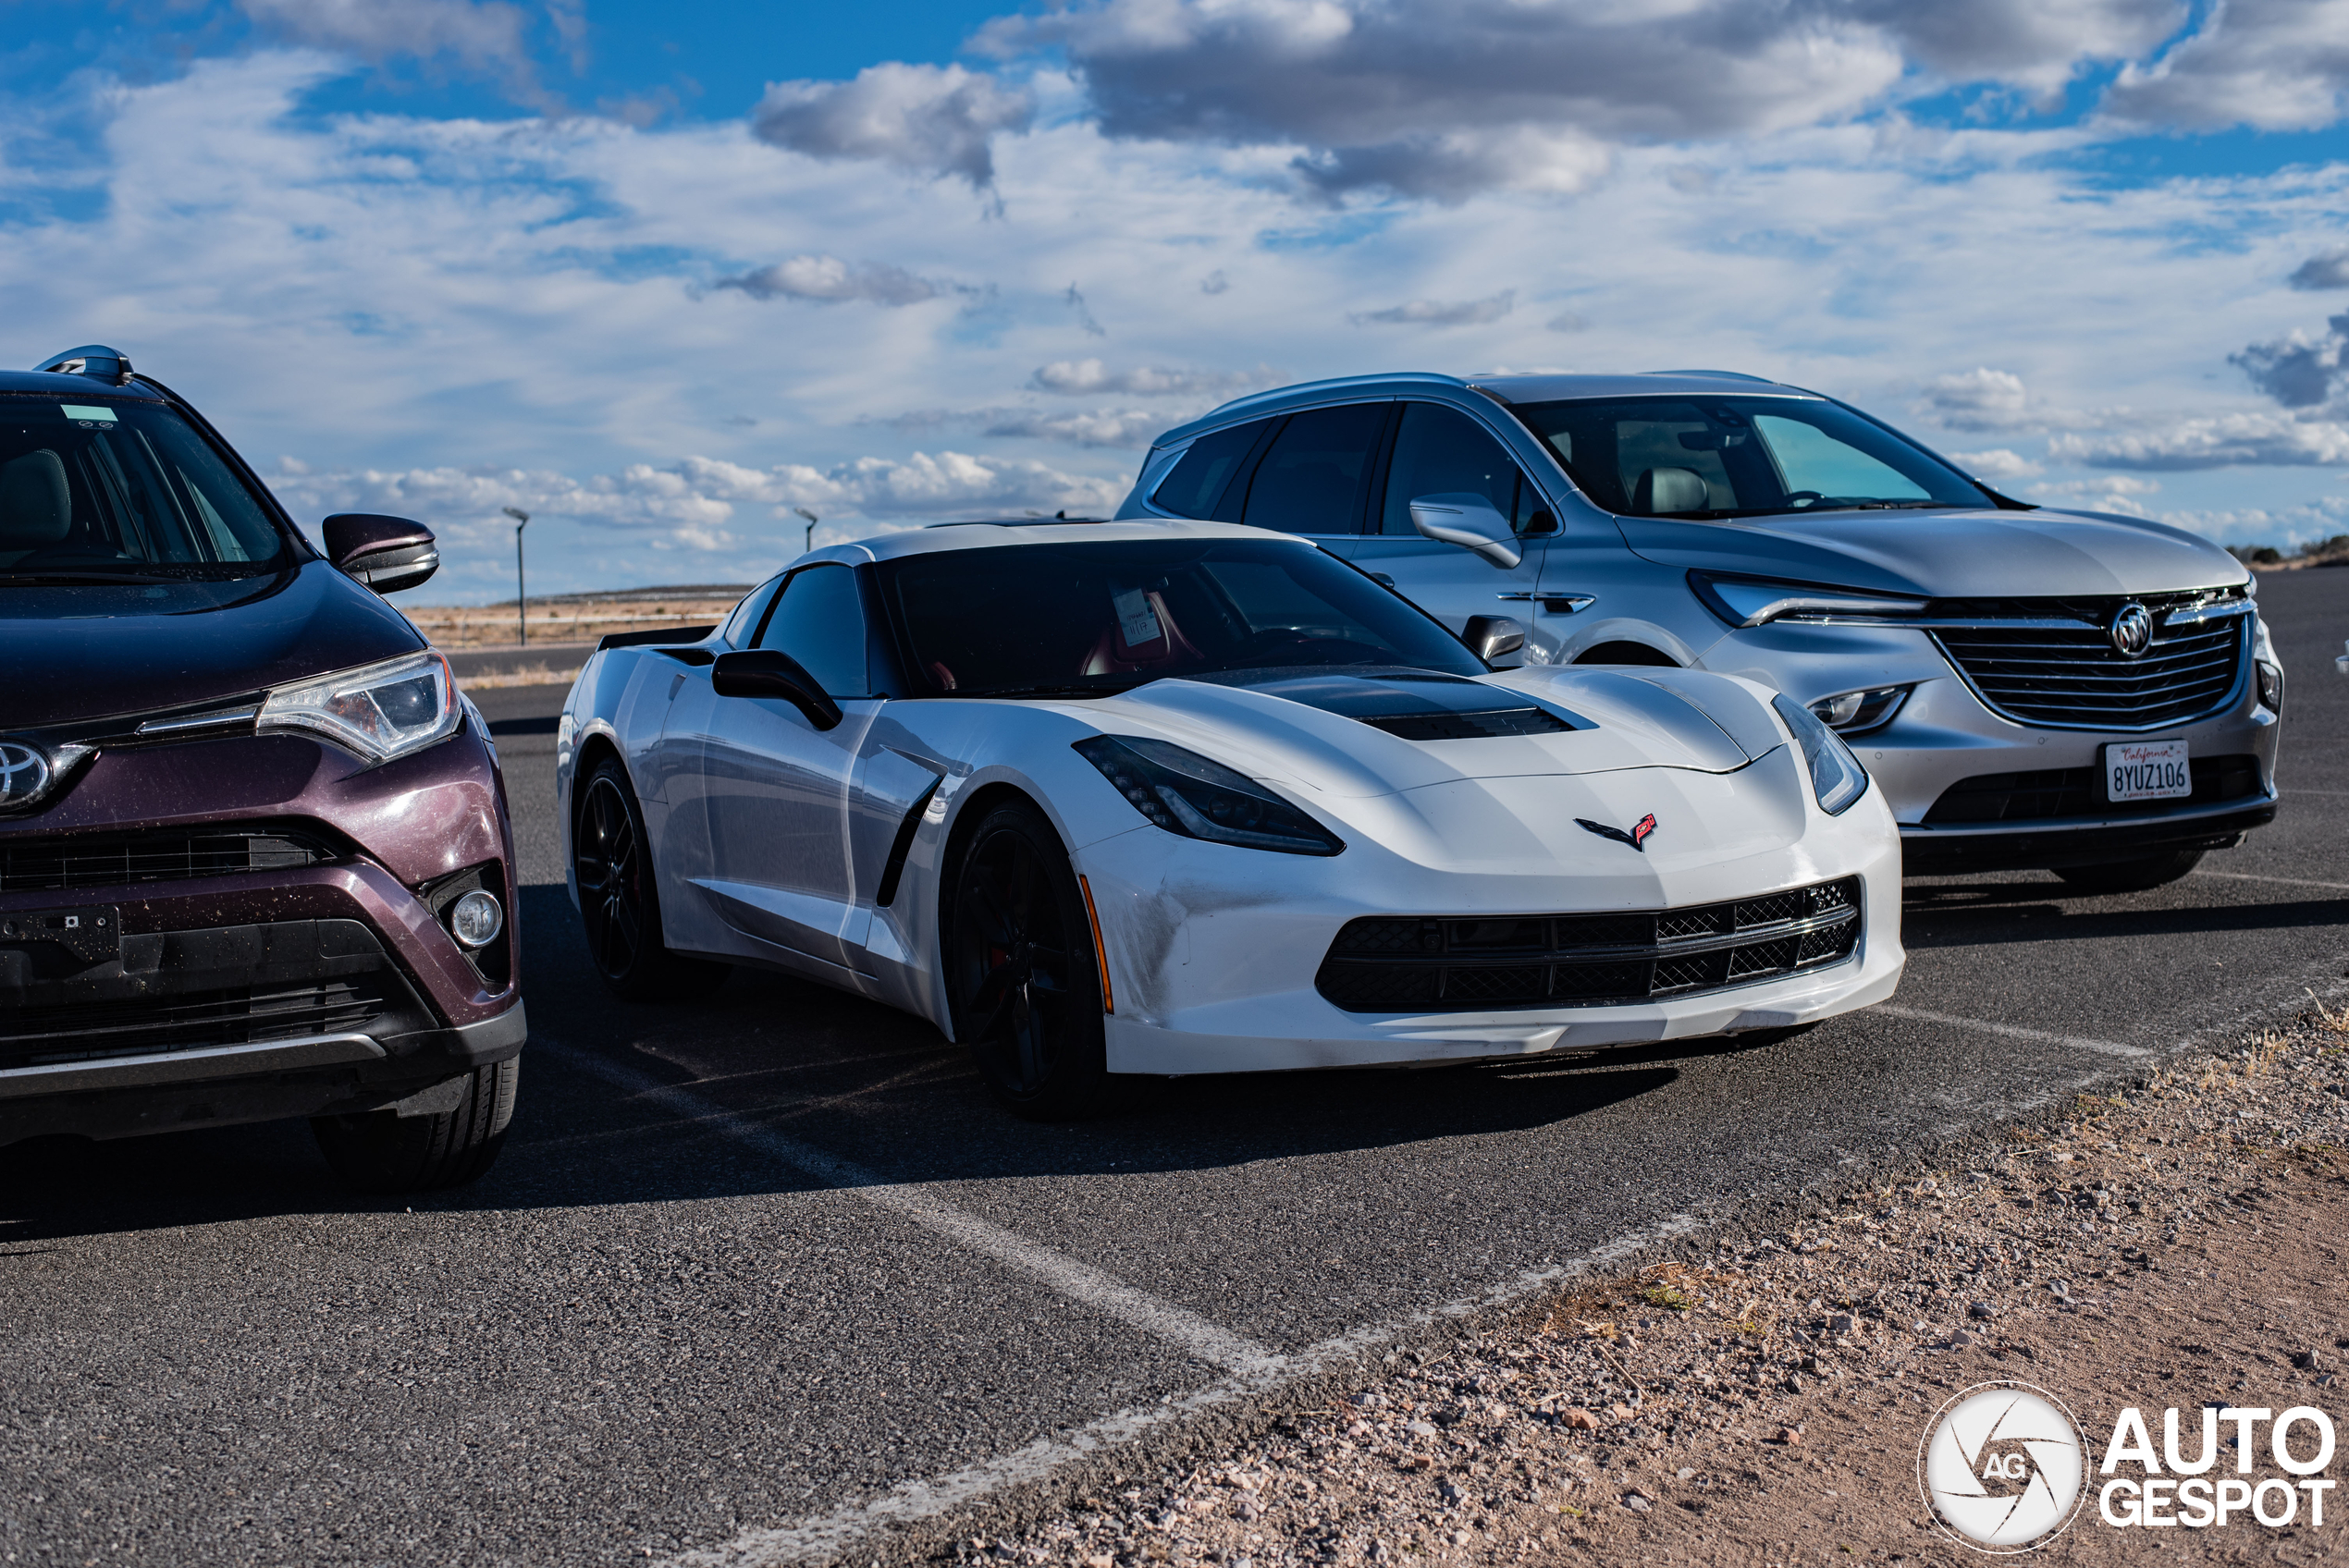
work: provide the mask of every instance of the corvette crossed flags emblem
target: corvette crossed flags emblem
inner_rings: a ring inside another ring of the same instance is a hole
[[[1593,834],[1629,846],[1642,852],[1645,839],[1654,833],[1658,826],[1656,817],[1652,813],[1645,815],[1628,832],[1614,827],[1586,819],[1576,818],[1578,826]]]

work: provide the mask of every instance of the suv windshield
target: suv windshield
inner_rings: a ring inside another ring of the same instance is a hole
[[[141,401],[109,399],[99,394],[80,401],[20,395],[0,396],[0,582],[62,578],[109,581],[152,577],[243,577],[290,565],[289,545],[261,505],[215,450],[171,409]]]
[[[1517,406],[1511,411],[1550,447],[1587,497],[1617,514],[1709,519],[1848,509],[1988,508],[1994,505],[1974,483],[1925,451],[1834,403],[1817,398],[1728,397],[1555,401]]]
[[[878,567],[913,669],[935,692],[958,696],[1089,694],[1125,690],[1157,680],[1250,668],[1342,666],[1408,667],[1468,677],[1486,668],[1441,626],[1405,601],[1309,545],[1266,540],[1076,543],[976,549],[901,557]]]

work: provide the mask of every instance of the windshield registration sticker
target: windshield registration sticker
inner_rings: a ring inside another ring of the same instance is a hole
[[[60,404],[60,410],[65,417],[86,428],[97,425],[113,425],[117,423],[115,410],[105,406],[83,406]]]
[[[1163,636],[1162,627],[1147,594],[1139,589],[1113,594],[1113,603],[1119,619],[1120,636],[1128,648],[1159,642]]]

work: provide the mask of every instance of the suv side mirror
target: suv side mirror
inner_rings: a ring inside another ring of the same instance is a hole
[[[719,696],[780,699],[793,704],[818,731],[829,730],[842,722],[842,711],[801,664],[778,649],[749,649],[719,654],[712,667],[712,688]]]
[[[1526,628],[1512,617],[1481,616],[1469,617],[1460,640],[1481,658],[1489,663],[1505,656],[1521,653],[1526,640]]]
[[[1508,570],[1520,563],[1523,555],[1510,524],[1483,496],[1471,493],[1449,493],[1412,498],[1408,507],[1416,531],[1428,538],[1466,548],[1498,568]]]
[[[382,595],[421,585],[436,573],[439,560],[433,533],[419,522],[385,514],[336,514],[324,520],[321,530],[331,564]]]

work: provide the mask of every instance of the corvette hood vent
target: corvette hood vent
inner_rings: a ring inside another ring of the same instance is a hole
[[[1436,672],[1405,668],[1374,668],[1302,672],[1292,668],[1227,671],[1187,678],[1206,683],[1241,687],[1359,721],[1407,741],[1435,741],[1543,734],[1597,728],[1591,720],[1523,693]]]

